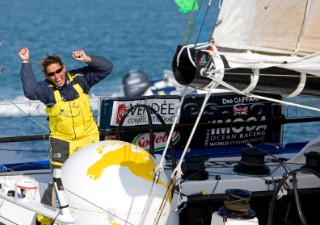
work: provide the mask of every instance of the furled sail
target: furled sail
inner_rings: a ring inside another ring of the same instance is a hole
[[[175,78],[180,84],[200,89],[206,89],[212,86],[226,88],[245,94],[252,92],[268,92],[272,91],[286,97],[293,97],[298,95],[320,97],[320,29],[320,0],[224,0],[220,11],[212,38],[208,43],[197,43],[178,47],[172,63]]]

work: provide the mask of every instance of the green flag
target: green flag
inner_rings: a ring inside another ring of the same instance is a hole
[[[183,13],[188,13],[192,11],[193,10],[197,10],[198,8],[197,0],[174,0],[178,7],[179,7],[179,11]]]

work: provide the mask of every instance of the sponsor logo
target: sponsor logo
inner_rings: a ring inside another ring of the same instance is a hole
[[[166,133],[164,132],[157,132],[153,134],[154,144],[154,151],[160,151],[164,150],[166,144],[168,140],[168,137]],[[133,142],[132,143],[148,151],[150,151],[150,137],[149,133],[143,133],[145,134],[140,134],[134,138]],[[174,145],[180,140],[180,134],[178,131],[174,131],[172,135],[172,141]]]
[[[125,104],[123,104],[125,103],[121,104],[118,106],[118,110],[116,116],[116,124],[119,124],[123,116],[127,111],[128,110]]]
[[[263,141],[267,131],[267,124],[260,124],[262,125],[235,126],[230,126],[217,128],[207,129],[205,141],[205,147],[221,146],[238,145],[243,145],[249,143],[253,144],[258,143]],[[245,120],[241,118],[237,118],[234,120],[228,119],[224,121],[221,120],[213,121],[214,124],[228,123],[247,122],[266,121],[266,117],[264,115],[262,118],[250,117]]]
[[[177,111],[180,104],[180,99],[176,98],[177,99],[154,99],[146,100],[124,101],[114,101],[112,112],[110,125],[118,125],[121,120],[126,113],[128,113],[127,119],[123,122],[123,126],[129,126],[146,125],[150,123],[155,124],[161,124],[161,120],[167,124],[172,124],[177,116]],[[148,115],[148,108],[153,109],[150,112],[151,117],[149,122]],[[179,119],[178,117],[177,123],[179,123]],[[139,107],[135,106],[139,105]],[[127,112],[130,111],[130,113]]]

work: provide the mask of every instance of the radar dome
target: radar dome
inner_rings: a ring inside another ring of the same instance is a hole
[[[62,181],[71,211],[76,217],[76,225],[87,224],[103,225],[110,224],[153,224],[156,218],[165,195],[169,184],[169,180],[163,172],[157,182],[153,184],[154,172],[157,163],[153,156],[143,149],[135,145],[123,141],[107,140],[89,145],[75,153],[67,160],[62,169]],[[168,218],[170,212],[171,194],[165,201],[163,212],[161,215],[159,224],[165,224]]]

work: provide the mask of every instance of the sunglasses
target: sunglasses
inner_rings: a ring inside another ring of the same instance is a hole
[[[51,77],[55,75],[56,74],[58,74],[62,72],[63,68],[64,67],[62,67],[58,69],[54,72],[47,73],[46,72],[47,76]]]

